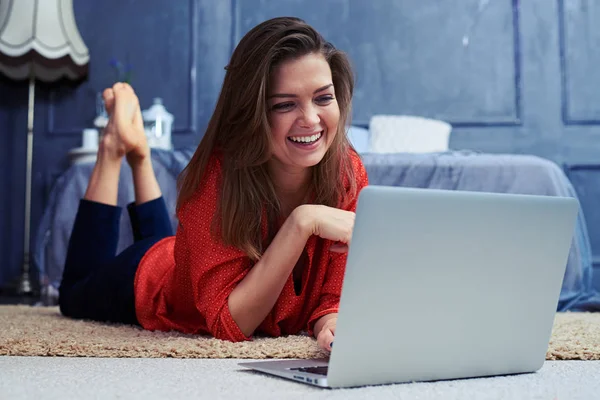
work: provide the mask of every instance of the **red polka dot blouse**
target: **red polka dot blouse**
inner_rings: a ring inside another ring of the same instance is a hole
[[[217,211],[221,170],[220,156],[213,156],[209,162],[204,183],[198,193],[183,206],[178,216],[180,223],[176,235],[162,240],[153,246],[141,260],[135,279],[135,303],[138,320],[144,329],[166,331],[174,330],[194,334],[208,334],[220,339],[235,341],[250,340],[241,331],[231,316],[228,305],[228,297],[239,282],[246,276],[253,264],[249,257],[237,248],[226,246],[214,238],[211,229],[212,220]],[[346,255],[328,251],[333,242],[311,235],[305,246],[306,262],[302,277],[301,291],[297,294],[291,274],[272,310],[255,331],[255,335],[277,336],[297,333],[307,330],[311,335],[314,324],[323,315],[337,312],[346,262]],[[359,157],[353,151],[351,157],[359,192],[368,183],[367,174]],[[345,209],[355,211],[356,196]]]

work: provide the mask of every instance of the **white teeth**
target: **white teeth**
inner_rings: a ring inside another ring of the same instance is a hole
[[[294,137],[290,137],[291,140],[296,142],[305,143],[310,143],[314,142],[319,139],[322,135],[321,131],[320,133],[310,136]]]

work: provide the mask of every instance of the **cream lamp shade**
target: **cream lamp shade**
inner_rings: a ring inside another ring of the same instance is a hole
[[[29,79],[33,76],[38,79],[47,82],[54,81],[64,77],[75,80],[87,75],[89,56],[89,52],[78,31],[74,17],[72,0],[0,0],[0,72],[14,80],[20,80]]]

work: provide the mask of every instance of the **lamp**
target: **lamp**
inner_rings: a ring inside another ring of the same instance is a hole
[[[89,52],[80,35],[75,22],[72,0],[0,0],[0,72],[14,80],[29,80],[26,176],[24,230],[24,255],[18,291],[24,295],[32,292],[30,277],[30,237],[33,131],[35,88],[36,79],[46,82],[56,81],[64,77],[74,81],[88,75]]]

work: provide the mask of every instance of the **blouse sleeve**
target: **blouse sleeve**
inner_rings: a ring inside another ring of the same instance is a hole
[[[308,331],[311,336],[315,336],[313,330],[315,324],[319,318],[325,315],[338,312],[339,303],[340,299],[347,257],[347,253],[331,253],[329,265],[328,264],[325,279],[321,292],[319,300],[319,304],[310,316],[308,324]],[[355,212],[359,193],[364,187],[368,185],[368,179],[366,171],[362,162],[357,154],[352,153],[352,158],[357,188],[356,195],[347,205],[344,209],[350,211]]]
[[[250,270],[251,260],[240,250],[230,246],[225,246],[221,241],[214,238],[211,228],[213,219],[217,212],[218,188],[221,177],[220,160],[213,156],[209,162],[203,183],[199,192],[182,207],[179,217],[180,224],[177,233],[175,248],[176,267],[189,269],[187,274],[191,279],[194,302],[198,311],[205,319],[210,334],[217,338],[237,342],[251,339],[245,336],[231,316],[228,304],[229,295]]]

